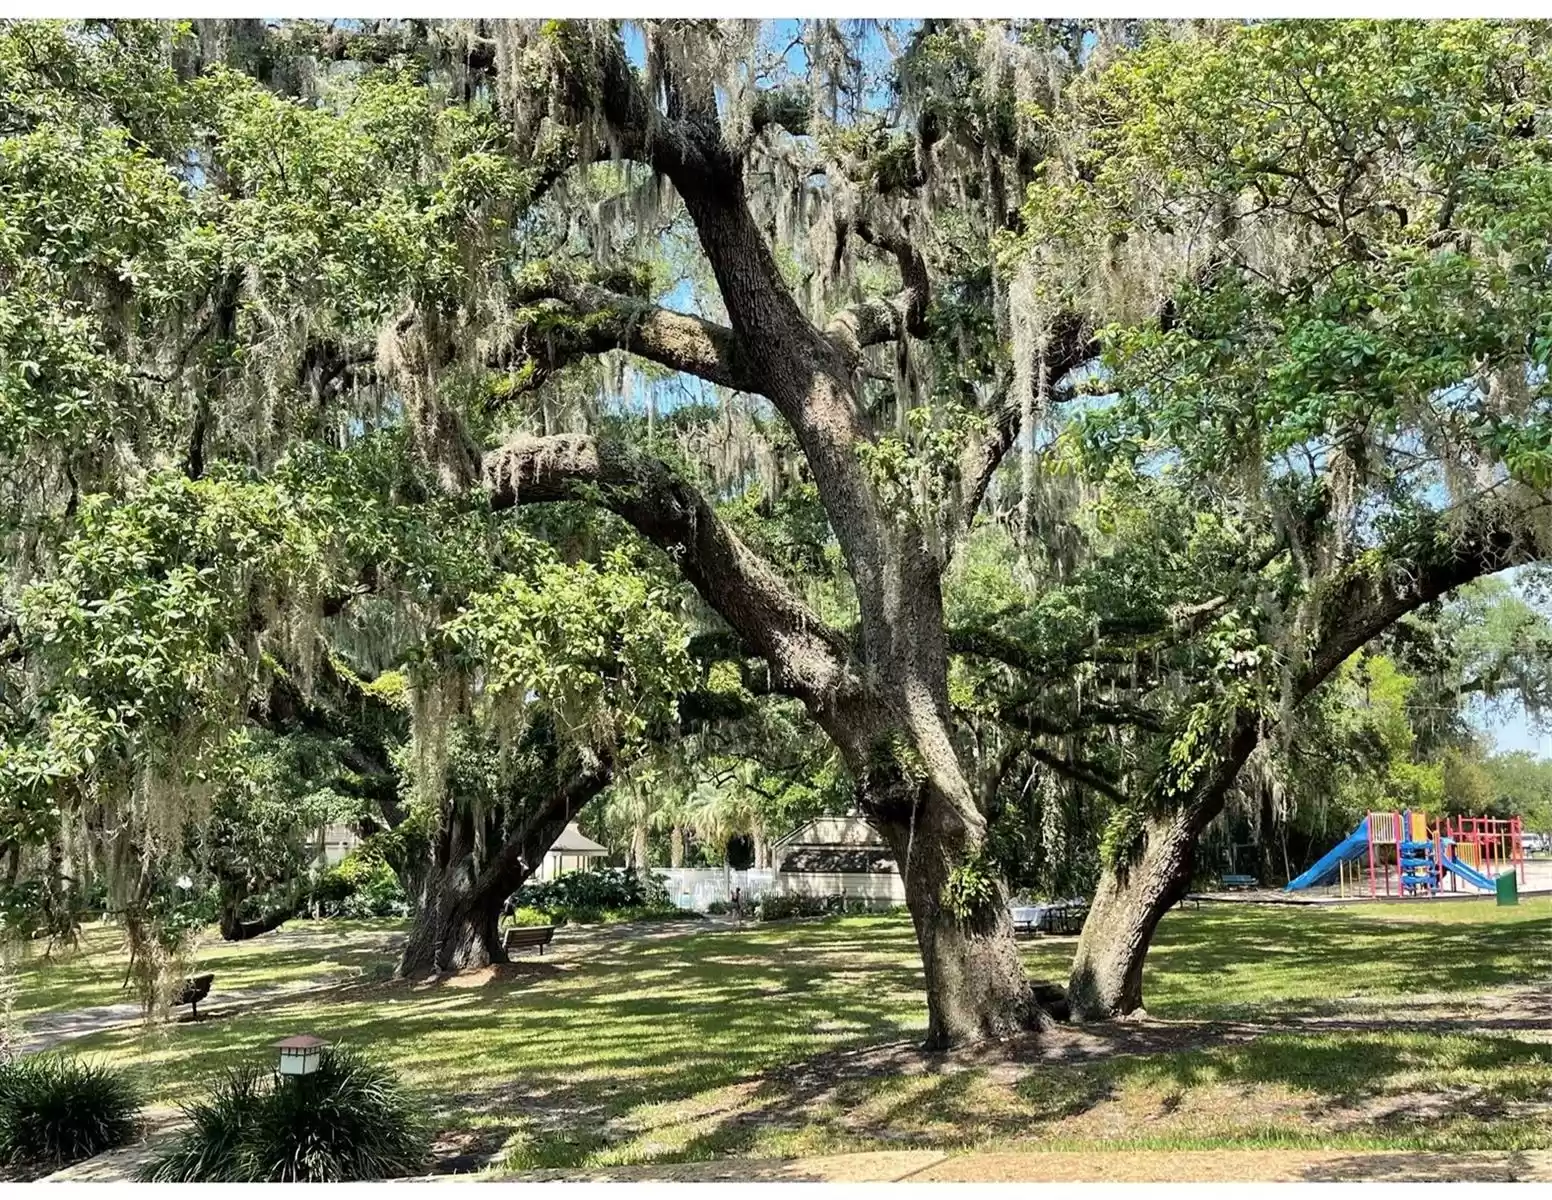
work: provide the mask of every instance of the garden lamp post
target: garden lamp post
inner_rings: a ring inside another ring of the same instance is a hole
[[[280,1052],[278,1071],[283,1075],[304,1075],[314,1073],[320,1065],[322,1051],[329,1044],[322,1039],[309,1035],[297,1035],[276,1043],[276,1047]]]

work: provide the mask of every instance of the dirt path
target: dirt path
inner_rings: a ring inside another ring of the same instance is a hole
[[[80,1037],[137,1023],[144,1018],[141,1004],[132,1002],[100,1006],[62,1013],[45,1013],[29,1019],[19,1042],[19,1053],[25,1055],[48,1050]],[[332,988],[354,977],[331,975],[318,979],[224,991],[214,987],[205,1003],[206,1007],[200,1018],[222,1014],[281,998],[287,998]],[[179,1021],[189,1020],[190,1016],[182,1016]]]

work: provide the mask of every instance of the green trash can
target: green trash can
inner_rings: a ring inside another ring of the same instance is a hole
[[[1496,880],[1496,894],[1498,906],[1514,906],[1518,904],[1517,875],[1513,870],[1498,876]]]

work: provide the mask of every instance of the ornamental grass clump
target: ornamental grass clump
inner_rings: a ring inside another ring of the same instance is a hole
[[[309,1075],[291,1076],[249,1067],[231,1070],[211,1088],[208,1098],[184,1107],[193,1127],[142,1168],[140,1179],[151,1182],[343,1182],[402,1177],[422,1168],[427,1154],[426,1126],[391,1071],[348,1047],[324,1050],[318,1069]]]
[[[137,1131],[140,1097],[122,1071],[59,1054],[40,1054],[0,1063],[0,1165],[27,1170],[56,1169],[78,1162],[131,1141]]]

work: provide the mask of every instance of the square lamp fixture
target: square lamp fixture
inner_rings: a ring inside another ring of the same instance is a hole
[[[304,1075],[314,1073],[320,1065],[322,1050],[329,1044],[322,1039],[309,1035],[297,1035],[276,1043],[276,1047],[280,1052],[278,1071],[284,1075]]]

